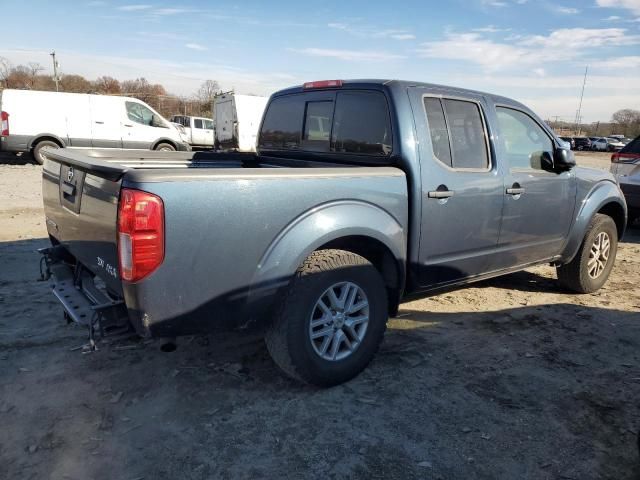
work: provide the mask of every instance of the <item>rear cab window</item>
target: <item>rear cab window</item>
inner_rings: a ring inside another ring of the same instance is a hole
[[[362,90],[345,90],[343,91],[328,91],[287,95],[273,99],[266,112],[260,134],[259,147],[264,150],[293,150],[343,155],[354,155],[366,157],[386,157],[392,153],[392,133],[389,109],[385,95],[381,92]]]
[[[448,167],[460,171],[487,171],[491,168],[486,129],[479,103],[470,100],[454,99],[424,96],[424,104],[433,151],[435,158]]]

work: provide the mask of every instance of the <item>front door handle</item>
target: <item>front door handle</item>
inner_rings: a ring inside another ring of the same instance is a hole
[[[511,195],[520,195],[524,193],[525,192],[525,188],[521,187],[519,183],[518,184],[517,182],[513,184],[511,188],[507,188],[506,190],[506,194]]]
[[[443,199],[452,197],[454,195],[454,191],[448,189],[448,187],[444,185],[439,185],[435,191],[429,191],[428,194],[428,198]]]

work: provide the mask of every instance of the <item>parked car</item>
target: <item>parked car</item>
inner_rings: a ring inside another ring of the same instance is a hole
[[[256,151],[256,140],[261,121],[268,97],[249,95],[240,95],[232,92],[215,95],[213,103],[213,110],[215,134],[215,148],[220,149],[243,151]]]
[[[70,146],[104,148],[127,148],[162,150],[188,150],[189,146],[183,141],[178,130],[147,104],[135,98],[85,94],[4,89],[0,94],[0,106],[3,128],[0,134],[0,150],[16,152],[32,152],[35,160],[43,164],[42,147],[58,148]]]
[[[457,88],[402,81],[329,81],[311,82],[275,93],[270,99],[260,129],[257,152],[135,153],[64,149],[47,151],[43,174],[44,210],[52,247],[41,251],[53,280],[53,291],[72,320],[108,331],[131,325],[140,335],[166,337],[235,327],[264,329],[268,350],[277,364],[293,378],[323,386],[338,384],[356,376],[372,359],[382,339],[388,317],[396,314],[401,301],[540,264],[555,264],[560,285],[578,293],[595,292],[605,283],[614,264],[618,240],[625,230],[626,203],[611,173],[576,167],[572,152],[562,148],[554,133],[526,106],[503,97]],[[105,288],[96,288],[96,277]]]
[[[640,136],[638,136],[618,152],[614,153],[611,158],[611,171],[615,176],[625,197],[628,208],[629,224],[640,218]]]
[[[575,142],[573,137],[564,136],[560,136],[559,138],[568,144],[568,148],[572,150],[576,149],[575,148]]]
[[[573,137],[575,150],[582,151],[591,149],[591,140],[587,137],[581,137],[577,136],[579,137]]]
[[[208,118],[180,115],[175,115],[171,117],[170,121],[178,124],[182,126],[184,134],[183,139],[193,147],[206,148],[212,148],[214,144],[214,137],[213,120]]]
[[[601,137],[592,143],[592,149],[598,151],[609,151],[607,152],[617,151],[624,147],[624,146],[618,139],[614,139],[606,137]]]

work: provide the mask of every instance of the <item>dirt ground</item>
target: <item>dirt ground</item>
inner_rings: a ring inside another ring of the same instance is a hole
[[[607,286],[593,295],[569,295],[557,289],[553,268],[544,266],[403,305],[398,318],[392,320],[379,354],[367,370],[352,382],[327,390],[301,386],[285,378],[271,361],[261,339],[235,335],[181,338],[177,352],[161,353],[157,343],[121,342],[102,346],[98,352],[86,355],[77,350],[87,339],[81,327],[66,325],[46,283],[38,281],[38,257],[34,249],[47,245],[40,196],[40,168],[16,158],[0,158],[0,479],[102,479],[307,478],[412,479],[639,479],[640,469],[635,435],[640,425],[640,228],[630,229],[619,248],[616,265]],[[608,155],[580,154],[578,163],[608,168]]]

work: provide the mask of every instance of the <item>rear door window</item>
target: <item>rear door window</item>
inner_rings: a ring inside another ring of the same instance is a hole
[[[452,168],[459,170],[486,170],[490,167],[486,132],[479,105],[471,101],[431,97],[424,97],[424,103],[434,155],[439,161]]]
[[[385,96],[378,92],[339,92],[337,96],[331,140],[331,150],[335,152],[368,155],[385,156],[390,154],[392,150],[392,135],[389,111]]]
[[[429,128],[433,151],[436,158],[447,166],[452,167],[452,160],[447,127],[442,106],[440,99],[432,97],[425,97],[424,102]]]
[[[197,129],[203,129],[203,120],[201,119],[194,119],[194,127]]]

